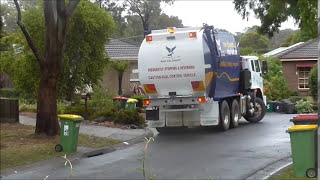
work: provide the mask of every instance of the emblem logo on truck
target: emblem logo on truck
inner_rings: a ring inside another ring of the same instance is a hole
[[[166,46],[166,48],[169,54],[167,55],[171,57],[173,57],[171,56],[175,53],[173,52],[176,48],[176,46],[172,48],[170,48]]]

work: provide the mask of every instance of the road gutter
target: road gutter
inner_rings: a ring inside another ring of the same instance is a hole
[[[271,163],[261,169],[254,172],[250,174],[250,175],[243,179],[249,180],[253,180],[260,179],[266,180],[273,176],[274,175],[282,171],[292,164],[292,160],[291,156],[289,156]]]

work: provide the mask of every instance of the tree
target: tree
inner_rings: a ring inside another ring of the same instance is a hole
[[[140,17],[137,15],[129,15],[125,17],[127,24],[126,22],[126,26],[124,30],[124,37],[128,37],[129,38],[133,41],[141,43],[144,38],[144,30],[141,21]]]
[[[39,86],[37,105],[37,116],[35,133],[38,134],[44,133],[50,136],[54,136],[58,134],[60,129],[57,117],[57,87],[58,81],[62,68],[62,61],[67,30],[70,19],[80,0],[71,0],[68,4],[63,0],[47,0],[43,2],[45,26],[44,37],[44,46],[42,51],[38,49],[28,31],[21,20],[21,9],[18,0],[14,0],[17,11],[17,23],[25,37],[27,42],[36,58],[39,65],[41,76]]]
[[[253,10],[254,14],[260,19],[261,23],[259,30],[259,32],[264,33],[268,33],[269,36],[273,36],[274,32],[279,31],[279,28],[283,22],[287,21],[289,17],[292,17],[301,28],[301,32],[304,36],[308,36],[309,38],[313,38],[317,37],[317,0],[258,0],[234,0],[235,8],[239,14],[241,14],[243,18],[248,18],[249,14],[249,9]]]
[[[266,90],[265,94],[269,100],[280,100],[288,98],[292,93],[288,84],[284,76],[282,69],[282,65],[280,59],[272,57],[267,57],[267,58],[263,56],[259,58],[262,60],[266,60],[268,63],[268,73],[263,77],[264,83],[263,83]]]
[[[1,9],[0,13],[2,18],[1,19],[3,27],[2,27],[4,32],[10,33],[14,32],[19,28],[16,23],[15,21],[17,13],[15,9],[11,4],[5,3],[1,3]]]
[[[296,33],[297,31],[298,30],[288,29],[282,29],[284,30],[280,30],[278,33],[274,33],[274,35],[270,40],[270,48],[273,49],[277,48],[282,46],[282,42],[283,44],[287,38],[292,35]]]
[[[244,34],[241,38],[239,43],[239,47],[242,48],[251,48],[255,51],[262,52],[266,51],[269,46],[269,40],[265,37],[263,35],[259,34],[256,32],[251,32]]]
[[[170,4],[173,4],[173,0],[125,0],[129,8],[128,11],[130,14],[135,15],[135,14],[139,16],[143,25],[144,35],[148,34],[148,33],[150,30],[151,17],[153,16],[155,17],[160,15],[161,11],[160,3],[162,2]]]
[[[311,95],[315,101],[318,99],[318,66],[316,65],[311,69],[309,77],[309,83]]]
[[[114,29],[114,23],[111,16],[103,10],[98,8],[98,6],[88,1],[81,1],[74,13],[70,21],[69,27],[67,31],[65,52],[63,58],[63,66],[60,78],[58,84],[58,90],[57,95],[59,99],[73,99],[75,90],[82,90],[88,85],[92,86],[97,83],[102,76],[108,61],[107,55],[105,53],[105,45],[108,41],[108,38]],[[37,66],[37,61],[20,33],[14,33],[0,40],[5,42],[8,41],[10,45],[8,51],[1,54],[0,63],[0,71],[6,72],[12,79],[15,83],[15,87],[22,97],[30,102],[34,102],[39,88],[40,74],[39,66]],[[44,42],[43,38],[44,30],[44,14],[41,6],[33,6],[26,9],[23,13],[24,23],[37,47],[43,47]]]
[[[118,72],[118,86],[119,84],[118,90],[118,94],[121,95],[122,95],[122,80],[124,71],[129,67],[129,65],[128,61],[118,60],[120,61],[114,61],[111,63],[111,67]]]
[[[123,36],[124,34],[124,30],[126,26],[125,18],[123,16],[124,11],[125,13],[126,8],[126,4],[124,3],[120,3],[115,0],[95,0],[99,7],[106,10],[112,16],[114,21],[115,21],[117,28],[116,26],[117,31],[115,33],[120,36]]]
[[[179,28],[183,27],[182,20],[180,19],[176,16],[168,16],[167,14],[163,13],[162,13],[158,16],[154,17],[151,21],[150,25],[151,29],[165,29],[169,27],[175,27]]]
[[[94,84],[98,84],[100,79],[102,76],[107,65],[108,59],[105,52],[105,45],[108,41],[110,34],[114,33],[115,26],[112,17],[105,11],[89,1],[82,1],[79,5],[72,18],[69,27],[67,35],[66,51],[64,58],[64,65],[60,86],[63,86],[63,92],[60,94],[65,94],[67,99],[72,100],[75,90],[82,90],[88,85],[92,87]]]
[[[309,40],[310,38],[310,37],[303,35],[300,30],[297,30],[296,32],[288,36],[285,40],[282,45],[285,46],[290,46],[299,42],[304,42]]]

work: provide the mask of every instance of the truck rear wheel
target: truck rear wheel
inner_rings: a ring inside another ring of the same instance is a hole
[[[266,112],[266,107],[262,99],[258,97],[256,98],[255,109],[254,114],[250,116],[249,115],[245,115],[244,118],[248,121],[252,123],[255,123],[261,121],[264,116]]]
[[[230,115],[231,117],[231,121],[230,126],[233,128],[237,127],[240,119],[241,117],[241,115],[238,101],[235,98],[232,103],[232,104],[231,108],[232,107]]]
[[[220,109],[220,128],[225,131],[229,129],[230,125],[230,111],[229,106],[227,102],[227,101],[224,100],[221,104]]]

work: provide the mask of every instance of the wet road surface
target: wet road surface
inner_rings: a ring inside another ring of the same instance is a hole
[[[154,177],[157,179],[244,179],[260,169],[276,161],[290,156],[291,155],[289,134],[285,132],[287,128],[294,125],[288,121],[295,115],[290,115],[273,113],[267,114],[261,122],[253,124],[249,123],[242,119],[238,128],[232,129],[225,132],[220,131],[216,128],[191,128],[181,132],[166,134],[157,134],[154,139],[156,140],[150,144],[146,164],[147,178]],[[94,157],[81,159],[73,162],[73,166],[77,171],[71,174],[69,169],[63,165],[56,167],[41,167],[29,172],[19,173],[3,178],[23,178],[42,179],[49,175],[49,179],[67,178],[76,179],[143,179],[142,172],[141,173],[144,143],[140,143],[130,147],[110,153]]]

